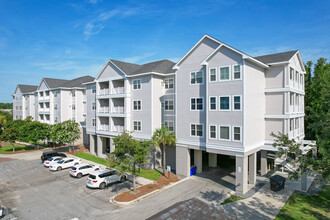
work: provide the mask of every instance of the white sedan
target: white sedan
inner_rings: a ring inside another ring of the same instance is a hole
[[[69,158],[63,158],[62,160],[58,161],[59,162],[53,164],[49,167],[51,171],[59,171],[63,169],[72,167],[73,166],[77,165],[81,163],[81,159]]]
[[[70,170],[70,175],[74,177],[81,178],[82,176],[90,174],[92,172],[101,169],[97,166],[84,163],[77,165],[72,167]]]
[[[57,156],[53,157],[52,157],[44,161],[43,165],[46,167],[48,167],[53,164],[54,164],[63,159],[63,157]]]

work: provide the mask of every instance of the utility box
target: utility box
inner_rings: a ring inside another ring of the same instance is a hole
[[[270,177],[270,189],[275,192],[279,191],[283,189],[284,189],[285,183],[285,178],[279,175],[275,175],[275,176]]]
[[[190,172],[190,176],[196,175],[197,166],[193,166],[192,168],[191,166]]]

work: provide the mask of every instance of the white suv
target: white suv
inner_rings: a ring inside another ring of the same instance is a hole
[[[91,173],[90,174],[87,181],[86,186],[92,188],[98,188],[103,189],[109,184],[115,182],[124,182],[126,179],[126,174],[122,175],[120,175],[118,170],[112,169],[113,170],[106,169],[101,170],[95,171]]]
[[[48,159],[44,161],[43,165],[48,168],[49,166],[53,164],[58,162],[59,161],[63,159],[63,157],[57,156],[49,158]]]
[[[70,170],[70,175],[74,177],[81,178],[83,175],[87,175],[94,171],[101,169],[97,166],[84,163],[77,165],[72,167]]]
[[[59,162],[53,164],[49,167],[51,171],[59,171],[63,169],[73,167],[71,166],[77,165],[81,163],[81,159],[69,158],[63,158],[62,160],[58,161]]]

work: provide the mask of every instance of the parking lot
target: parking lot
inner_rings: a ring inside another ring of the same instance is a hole
[[[110,185],[103,190],[86,188],[86,184],[87,176],[77,179],[69,176],[69,169],[55,172],[51,172],[48,168],[43,167],[40,160],[27,161],[25,160],[3,160],[0,163],[0,193],[2,204],[11,210],[11,216],[20,219],[92,219],[102,218],[102,216],[109,216],[110,213],[119,208],[109,203],[109,198],[123,191],[126,191],[131,186],[130,182],[119,183]]]

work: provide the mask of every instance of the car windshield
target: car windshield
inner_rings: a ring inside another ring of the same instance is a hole
[[[96,179],[96,176],[91,174],[89,176],[90,179]]]
[[[63,160],[58,161],[57,163],[61,164],[65,161]]]
[[[76,170],[77,168],[76,167],[72,167],[71,170]]]

